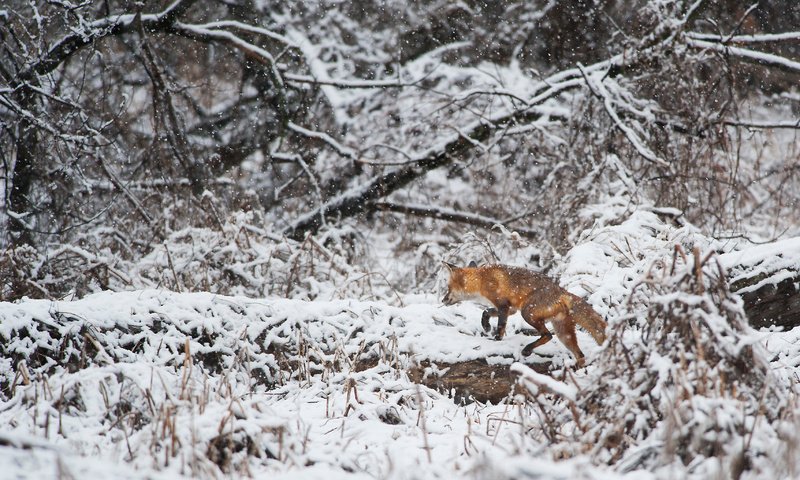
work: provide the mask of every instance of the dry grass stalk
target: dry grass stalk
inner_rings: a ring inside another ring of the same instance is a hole
[[[416,395],[419,411],[417,426],[421,427],[424,448],[426,452],[428,463],[432,463],[432,458],[431,449],[428,438],[427,425],[425,415],[425,409],[420,386],[416,383]]]

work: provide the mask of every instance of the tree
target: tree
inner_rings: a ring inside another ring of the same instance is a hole
[[[796,130],[797,122],[784,111],[780,121],[764,121],[752,114],[774,107],[762,93],[788,91],[800,68],[793,58],[800,33],[787,30],[798,9],[784,1],[787,14],[777,21],[760,6],[742,10],[736,2],[645,2],[633,9],[625,2],[516,2],[490,6],[477,2],[369,2],[343,6],[333,1],[297,6],[277,2],[211,3],[177,0],[169,4],[147,5],[110,2],[92,4],[12,2],[3,12],[0,104],[4,180],[3,244],[16,253],[24,244],[46,258],[49,244],[89,246],[94,259],[85,270],[111,256],[133,262],[157,248],[173,233],[188,227],[217,228],[236,211],[251,211],[259,227],[298,242],[333,227],[377,225],[384,232],[433,226],[454,233],[448,221],[488,227],[499,224],[565,252],[583,229],[599,218],[590,207],[615,197],[621,213],[640,205],[672,206],[681,211],[675,220],[691,222],[711,234],[735,230],[752,221],[778,228],[796,221],[797,165],[757,149],[766,136]]]

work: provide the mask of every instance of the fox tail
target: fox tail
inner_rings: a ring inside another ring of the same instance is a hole
[[[586,301],[581,299],[572,305],[571,314],[572,317],[578,325],[587,330],[598,344],[602,344],[606,338],[606,329],[607,325],[605,321]]]

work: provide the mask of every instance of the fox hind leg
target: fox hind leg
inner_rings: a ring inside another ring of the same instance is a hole
[[[544,304],[539,303],[531,298],[522,310],[522,315],[526,322],[541,334],[540,338],[525,347],[521,353],[526,356],[531,354],[534,349],[550,341],[553,335],[547,328],[545,322],[549,320],[557,337],[573,354],[577,360],[578,366],[582,366],[584,361],[584,355],[578,345],[575,330],[575,321],[571,314],[572,300],[568,297],[561,296],[558,300]]]
[[[532,353],[534,349],[549,342],[552,338],[552,334],[547,328],[545,321],[549,316],[545,309],[537,308],[535,305],[529,304],[522,309],[521,314],[523,318],[540,336],[537,340],[527,345],[522,351],[522,356],[528,356]]]
[[[525,347],[523,354],[530,354],[534,349],[550,340],[552,336],[545,326],[545,321],[549,320],[557,337],[575,356],[579,366],[583,364],[584,355],[578,345],[575,330],[575,321],[571,314],[572,299],[568,296],[562,295],[554,301],[550,299],[547,303],[531,298],[521,312],[523,319],[543,335],[538,340]]]
[[[522,353],[523,356],[528,356],[532,354],[534,349],[548,342],[552,339],[552,333],[549,332],[542,335],[535,341],[529,344],[523,348]]]
[[[570,315],[561,313],[551,320],[552,325],[556,335],[561,342],[572,352],[576,359],[578,366],[582,367],[584,363],[584,355],[579,346],[577,340],[575,325],[574,321]]]

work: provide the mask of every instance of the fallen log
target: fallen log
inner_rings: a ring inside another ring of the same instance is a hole
[[[767,244],[750,247],[742,250],[721,255],[720,260],[722,265],[728,272],[731,290],[741,296],[749,323],[755,328],[778,327],[788,330],[800,325],[800,238],[792,238]]]
[[[428,387],[453,398],[456,403],[488,402],[497,404],[505,400],[508,396],[516,391],[519,374],[511,370],[511,364],[491,364],[485,359],[475,359],[452,363],[450,362],[424,360],[406,370],[411,381]],[[523,363],[538,373],[547,374],[556,366],[549,360],[539,357],[533,357],[533,361]],[[378,358],[360,360],[356,366],[356,371],[363,371],[377,366]]]
[[[452,397],[456,403],[470,403],[474,401],[497,404],[505,400],[508,396],[516,391],[519,374],[512,371],[509,364],[499,364],[491,365],[485,360],[472,360],[456,363],[449,363],[424,361],[414,368],[409,369],[408,374],[410,380],[436,390]],[[538,373],[548,374],[553,366],[550,361],[525,364]]]

